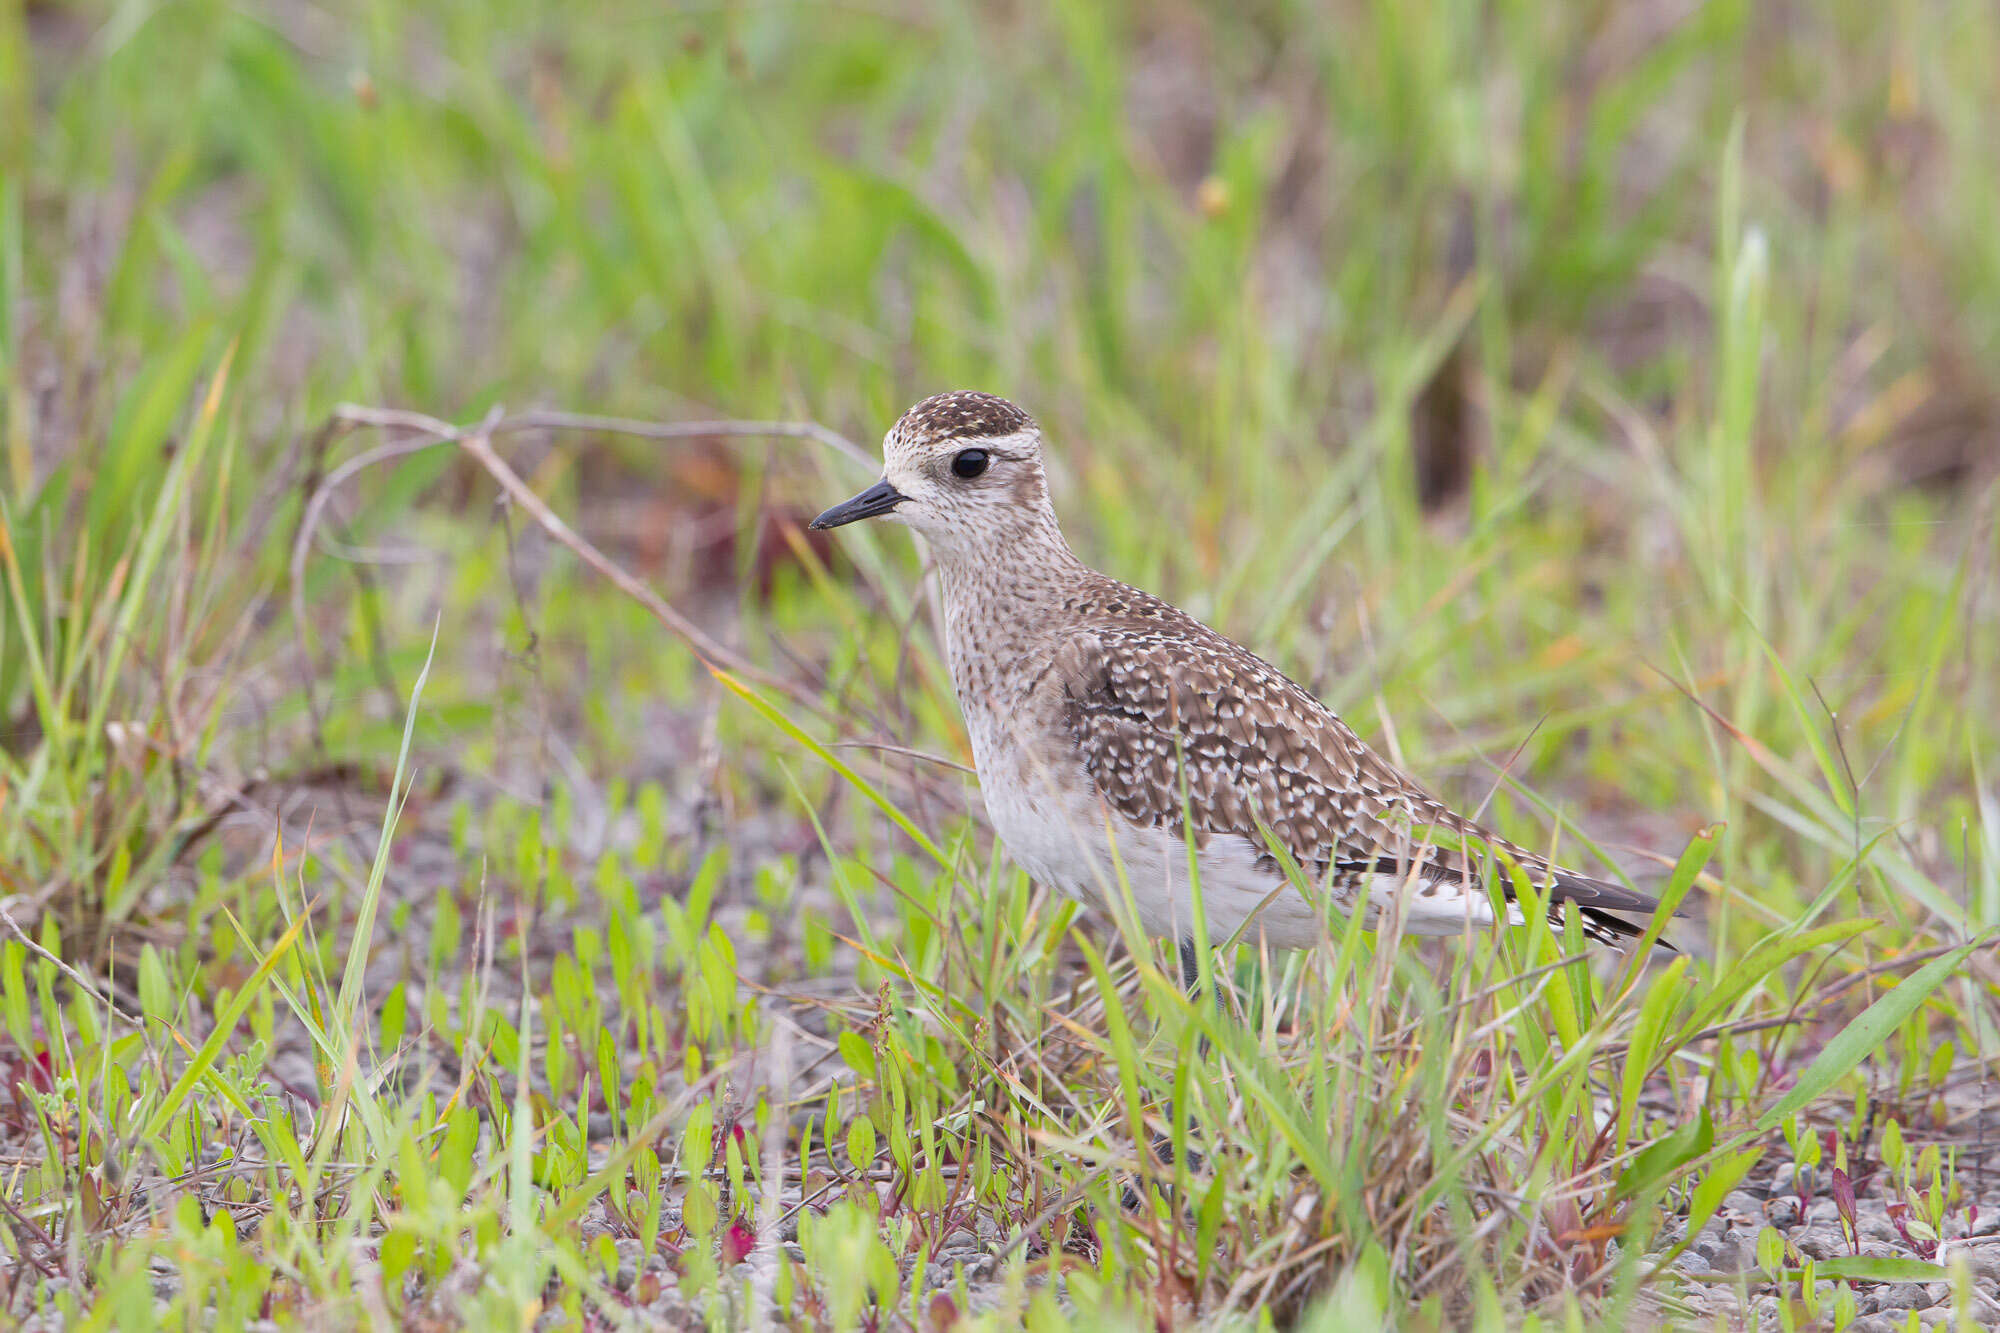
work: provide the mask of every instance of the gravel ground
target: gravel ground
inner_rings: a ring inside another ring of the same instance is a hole
[[[1972,1294],[1959,1303],[1948,1281],[1851,1283],[1852,1329],[2000,1328],[2000,1172],[1981,1170],[1985,1143],[2000,1145],[2000,1099],[1988,1104],[1982,1089],[1963,1089],[1938,1128],[1911,1136],[1911,1154],[1933,1140],[1957,1144],[1961,1189],[1976,1208],[1953,1208],[1942,1248],[1926,1251],[1893,1216],[1888,1171],[1878,1167],[1856,1182],[1853,1235],[1849,1237],[1825,1171],[1796,1172],[1789,1162],[1732,1194],[1675,1264],[1687,1283],[1662,1283],[1704,1321],[1744,1330],[1781,1328],[1780,1303],[1791,1302],[1794,1328],[1837,1327],[1838,1283],[1818,1283],[1819,1323],[1804,1318],[1796,1285],[1783,1292],[1761,1278],[1758,1239],[1767,1226],[1782,1235],[1796,1253],[1822,1262],[1850,1255],[1965,1263]],[[1002,1264],[1017,1219],[970,1211],[957,1229],[901,1256],[905,1278],[968,1314],[1021,1298]],[[407,907],[404,934],[425,939],[440,887],[462,882],[466,872],[445,830],[448,801],[419,801],[406,814],[409,831],[399,839],[386,886],[389,903]],[[640,1254],[640,1245],[602,1214],[584,1222],[585,1231],[610,1235],[622,1262],[613,1284],[650,1327],[704,1328],[704,1312],[681,1292],[665,1258]],[[779,851],[810,857],[813,830],[800,818],[768,814],[732,822],[729,832],[740,857],[720,888],[715,911],[725,923],[755,900],[750,866]],[[536,916],[527,939],[531,969],[566,945],[575,922],[559,911]],[[698,844],[705,838],[699,787],[688,783],[674,793],[668,821],[674,836]],[[312,1085],[311,1055],[300,1032],[271,1053],[273,1073],[302,1088]],[[334,804],[316,792],[287,803],[289,844],[302,840],[309,814],[326,837]],[[767,982],[783,982],[797,942],[780,931],[759,959]],[[781,1249],[799,1255],[795,1220],[739,1269],[749,1279]],[[373,836],[380,804],[366,793],[348,793],[356,836]],[[519,971],[498,967],[491,977],[495,1004],[516,1002]],[[436,1327],[452,1323],[450,1282],[436,1288],[429,1317]],[[592,833],[589,854],[631,838],[632,830],[604,824]],[[371,969],[370,983],[384,988],[396,979],[394,951],[384,950]],[[448,1059],[423,1066],[441,1093],[449,1092],[458,1071]],[[244,856],[263,844],[269,832],[259,825],[224,832],[248,836]],[[837,967],[812,983],[835,992],[852,981]],[[655,877],[644,885],[647,894],[673,894],[680,886]],[[178,1277],[166,1270],[156,1276],[163,1298],[171,1294]],[[781,1200],[787,1211],[800,1201],[799,1187],[791,1186]],[[1663,1248],[1682,1239],[1671,1225],[1658,1241]]]
[[[1866,1333],[1908,1328],[2000,1328],[2000,1188],[1991,1183],[1975,1194],[1971,1182],[1962,1182],[1977,1209],[1951,1209],[1942,1245],[1930,1246],[1908,1234],[1891,1210],[1900,1202],[1888,1189],[1886,1169],[1864,1178],[1855,1191],[1851,1234],[1829,1187],[1828,1173],[1784,1164],[1759,1185],[1730,1192],[1717,1213],[1675,1264],[1691,1280],[1687,1302],[1709,1317],[1721,1316],[1744,1329],[1777,1328],[1780,1302],[1789,1298],[1796,1317],[1802,1304],[1796,1283],[1783,1293],[1761,1277],[1757,1255],[1759,1238],[1766,1227],[1782,1235],[1796,1255],[1822,1262],[1850,1256],[1927,1260],[1954,1269],[1962,1262],[1970,1278],[1970,1303],[1956,1309],[1953,1282],[1851,1282],[1855,1319],[1844,1327]],[[1816,1293],[1823,1327],[1838,1327],[1835,1311],[1842,1284],[1820,1280]],[[1679,1234],[1670,1231],[1664,1239],[1677,1242]]]

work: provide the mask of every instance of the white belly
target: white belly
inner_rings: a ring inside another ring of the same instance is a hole
[[[1140,926],[1153,935],[1174,939],[1192,939],[1195,897],[1185,841],[1164,829],[1141,829],[1110,815],[1085,784],[1038,781],[1003,761],[981,765],[983,794],[993,827],[1011,858],[1035,880],[1079,901],[1111,907],[1127,894]],[[1241,838],[1212,839],[1197,854],[1199,884],[1211,943],[1221,944],[1253,917],[1256,923],[1244,935],[1253,941],[1259,928],[1274,947],[1307,947],[1321,936],[1318,911],[1293,885],[1256,867],[1254,850]]]
[[[1079,901],[1110,907],[1127,894],[1139,925],[1153,935],[1177,940],[1192,938],[1197,882],[1210,943],[1219,945],[1240,933],[1245,942],[1281,948],[1309,948],[1327,935],[1317,897],[1258,864],[1262,848],[1236,835],[1213,836],[1195,852],[1195,876],[1190,875],[1187,842],[1166,828],[1139,828],[1109,813],[1085,784],[1035,776],[995,754],[980,764],[982,789],[990,820],[1007,853],[1032,879]],[[1365,923],[1371,930],[1386,913],[1394,912],[1411,935],[1449,936],[1492,923],[1491,907],[1482,891],[1467,893],[1455,885],[1413,884],[1400,876],[1376,875],[1366,884]],[[1349,896],[1332,904],[1344,914],[1357,905]]]

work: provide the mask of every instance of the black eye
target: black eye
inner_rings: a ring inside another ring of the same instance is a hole
[[[953,458],[951,467],[955,475],[962,479],[971,479],[979,476],[987,470],[989,463],[989,456],[985,450],[974,448],[960,451]]]

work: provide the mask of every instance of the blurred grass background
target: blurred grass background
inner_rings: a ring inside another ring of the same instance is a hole
[[[1059,511],[1087,560],[1180,602],[1286,667],[1432,784],[1539,846],[1555,818],[1655,886],[1698,827],[1727,824],[1684,946],[1721,972],[1770,929],[1883,918],[1841,970],[2000,924],[2000,535],[1995,534],[2000,342],[2000,16],[1985,3],[978,5],[0,4],[0,384],[9,614],[0,618],[0,885],[25,932],[127,997],[154,952],[172,1011],[216,1013],[309,900],[321,957],[337,972],[358,905],[389,884],[385,985],[455,977],[428,896],[487,879],[528,919],[560,902],[548,884],[617,850],[677,899],[721,848],[737,950],[755,940],[787,980],[852,976],[830,962],[841,913],[798,908],[820,847],[797,788],[840,850],[906,848],[818,764],[709,680],[683,646],[493,500],[488,479],[447,450],[400,458],[343,482],[291,583],[305,500],[349,452],[320,431],[339,402],[405,407],[457,422],[542,406],[654,420],[813,419],[871,448],[905,405],[944,387],[982,387],[1022,402],[1051,435]],[[799,440],[656,442],[550,430],[507,438],[502,452],[559,513],[729,644],[826,700],[811,729],[968,757],[936,645],[915,624],[919,564],[897,533],[808,544],[798,524],[867,474]],[[429,661],[403,829],[431,829],[440,847],[371,861],[414,687]],[[976,800],[892,757],[865,760],[934,838],[956,837]],[[1999,1050],[1990,997],[1974,981],[1941,1023],[1975,1072]],[[320,860],[274,893],[267,865],[277,831]],[[15,1027],[22,1069],[53,1042],[54,1012]],[[1940,1036],[1919,1020],[1896,1068],[1926,1071]],[[17,1199],[76,1198],[61,1172]]]

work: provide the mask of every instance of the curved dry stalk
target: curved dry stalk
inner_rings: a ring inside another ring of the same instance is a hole
[[[488,433],[497,434],[536,429],[571,430],[616,434],[652,439],[715,437],[791,438],[812,440],[868,470],[880,470],[878,461],[843,436],[815,422],[723,420],[665,423],[555,411],[534,411],[497,421]]]
[[[472,431],[452,434],[457,445],[484,468],[513,502],[527,512],[546,532],[645,609],[686,644],[711,671],[722,670],[780,692],[815,713],[823,710],[814,694],[801,685],[768,672],[713,638],[654,592],[649,586],[604,555],[597,547],[575,531],[543,501],[491,447],[491,426],[484,423]]]
[[[817,423],[725,421],[657,423],[562,412],[531,412],[508,418],[498,406],[476,425],[463,429],[427,413],[342,403],[332,411],[323,441],[354,428],[405,431],[410,435],[367,450],[329,472],[309,497],[294,539],[290,562],[291,600],[296,634],[304,635],[304,563],[327,504],[338,487],[366,469],[448,443],[458,447],[482,467],[512,503],[519,505],[547,533],[642,607],[687,645],[710,671],[722,670],[776,691],[819,715],[825,711],[813,692],[803,685],[768,672],[708,634],[639,579],[613,561],[558,516],[490,446],[493,434],[538,429],[591,430],[659,439],[710,436],[776,436],[814,440],[855,461],[873,465],[855,445]]]
[[[0,922],[30,952],[51,964],[83,992],[97,1002],[112,1016],[134,1028],[143,1028],[143,1019],[122,1010],[109,995],[101,992],[86,978],[74,968],[30,936],[11,914],[9,907],[15,901],[13,897],[0,898]]]

